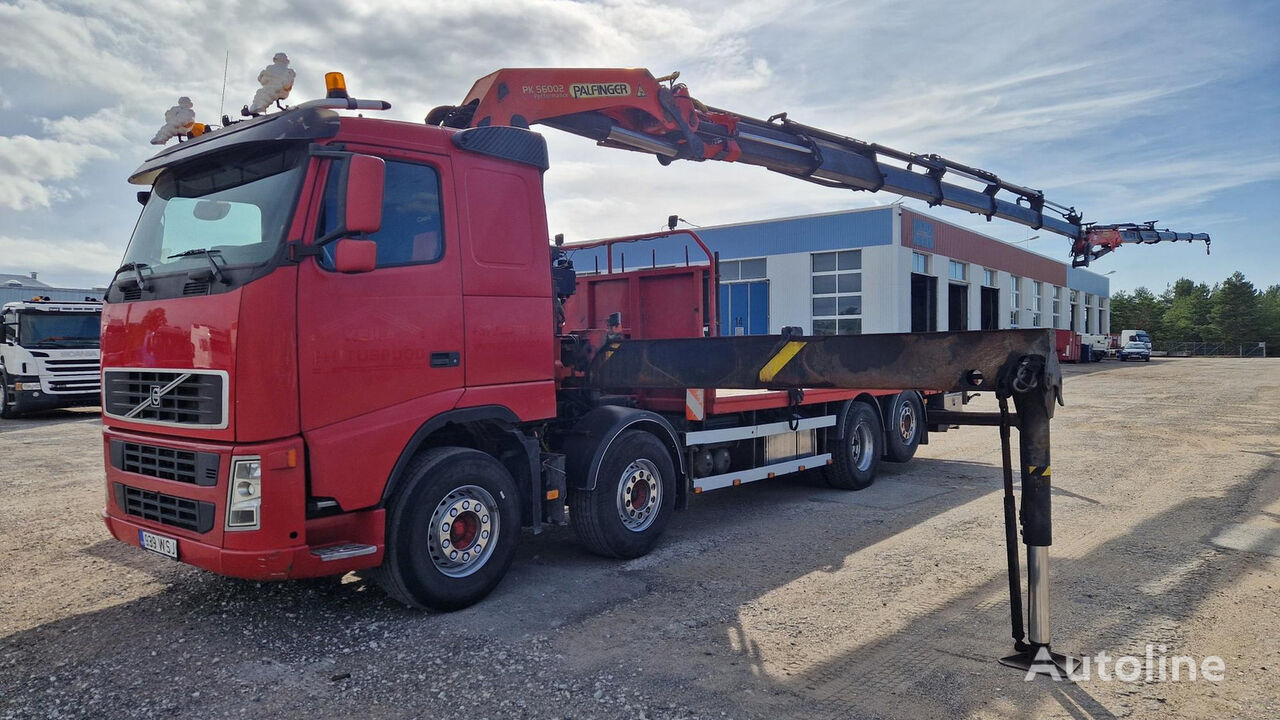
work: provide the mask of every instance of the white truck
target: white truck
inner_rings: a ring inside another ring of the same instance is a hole
[[[102,303],[97,301],[68,302],[34,299],[6,304],[0,310],[0,417],[11,418],[32,411],[63,407],[99,405],[100,399],[100,326]]]
[[[1145,344],[1148,351],[1151,351],[1151,339],[1147,331],[1136,329],[1127,329],[1121,331],[1118,341],[1119,347],[1123,347],[1130,342],[1141,342]]]
[[[1111,344],[1111,336],[1103,334],[1097,334],[1081,333],[1081,342],[1082,346],[1091,348],[1091,360],[1096,362],[1106,358]]]

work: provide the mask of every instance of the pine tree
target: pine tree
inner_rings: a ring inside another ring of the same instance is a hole
[[[1230,346],[1246,342],[1255,342],[1261,340],[1262,329],[1261,312],[1259,293],[1241,272],[1237,271],[1230,277],[1213,293],[1211,317],[1215,329],[1225,343]]]

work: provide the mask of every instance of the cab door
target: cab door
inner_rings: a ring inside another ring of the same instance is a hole
[[[342,455],[352,453],[367,462],[378,448],[404,441],[429,416],[451,408],[462,391],[465,364],[460,259],[449,159],[442,155],[363,149],[349,144],[346,149],[380,156],[387,162],[381,230],[368,237],[377,243],[377,268],[369,272],[345,275],[332,270],[332,244],[320,255],[305,258],[300,264],[298,286],[298,354],[302,427],[313,452]],[[337,161],[328,161],[328,181],[313,193],[314,215],[313,239],[336,225]]]

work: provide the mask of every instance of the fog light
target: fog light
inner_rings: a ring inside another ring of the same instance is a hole
[[[233,458],[232,462],[226,521],[226,529],[231,530],[251,530],[260,528],[261,492],[261,465],[259,456]]]

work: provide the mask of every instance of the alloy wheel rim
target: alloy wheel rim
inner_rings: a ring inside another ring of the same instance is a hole
[[[626,529],[633,532],[642,532],[650,527],[656,519],[662,502],[662,488],[660,475],[655,464],[648,459],[640,458],[630,463],[623,471],[619,479],[616,499],[619,518]]]
[[[428,550],[433,564],[444,575],[456,578],[469,576],[482,568],[492,555],[500,528],[500,513],[492,495],[486,489],[473,485],[466,485],[453,490],[440,501],[433,513],[428,528]]]

